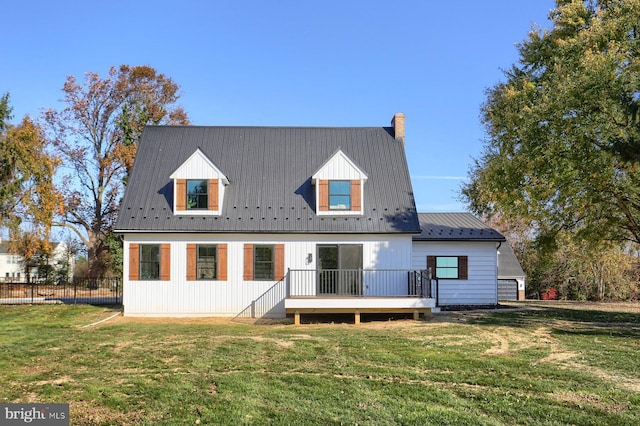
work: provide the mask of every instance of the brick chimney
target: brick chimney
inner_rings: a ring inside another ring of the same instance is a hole
[[[396,113],[392,119],[391,124],[394,129],[394,133],[395,139],[403,143],[404,146],[405,136],[405,113]]]

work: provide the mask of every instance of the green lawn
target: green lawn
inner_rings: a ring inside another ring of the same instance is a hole
[[[628,312],[571,307],[545,307],[516,311],[500,310],[487,314],[471,312],[436,315],[420,321],[411,320],[367,322],[360,325],[323,323],[294,326],[287,323],[255,324],[240,321],[182,320],[134,320],[118,317],[95,326],[82,327],[114,314],[109,309],[92,306],[0,306],[0,402],[69,402],[72,424],[314,424],[381,425],[390,424],[513,425],[517,424],[640,425],[640,309]]]

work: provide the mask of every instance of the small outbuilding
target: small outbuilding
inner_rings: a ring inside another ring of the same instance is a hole
[[[498,298],[502,301],[513,301],[525,299],[525,292],[526,276],[514,252],[509,244],[507,243],[501,245],[498,251]]]

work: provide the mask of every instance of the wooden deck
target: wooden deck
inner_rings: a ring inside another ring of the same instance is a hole
[[[285,310],[288,315],[293,314],[296,326],[300,324],[300,315],[305,314],[326,314],[353,313],[356,325],[360,323],[360,314],[367,313],[413,313],[414,318],[418,319],[421,314],[440,311],[436,306],[435,299],[431,298],[407,297],[351,297],[347,296],[305,297],[300,296],[285,298]]]

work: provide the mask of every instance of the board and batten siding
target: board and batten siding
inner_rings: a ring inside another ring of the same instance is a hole
[[[285,317],[284,299],[287,295],[286,281],[248,281],[244,279],[244,244],[284,244],[284,269],[317,269],[317,244],[363,244],[363,268],[368,269],[411,269],[411,235],[390,235],[386,234],[366,235],[281,234],[176,234],[170,235],[155,233],[143,234],[126,234],[124,240],[124,291],[123,296],[124,316],[161,316],[172,317],[187,316],[256,317],[279,318]],[[129,280],[129,248],[131,244],[171,244],[171,275],[168,281],[155,280],[151,281]],[[187,281],[187,244],[227,244],[227,280]]]
[[[497,242],[450,242],[428,241],[414,241],[412,255],[412,269],[425,269],[427,265],[427,256],[468,256],[468,280],[439,279],[439,287],[438,302],[439,306],[454,305],[490,305],[497,304]]]

